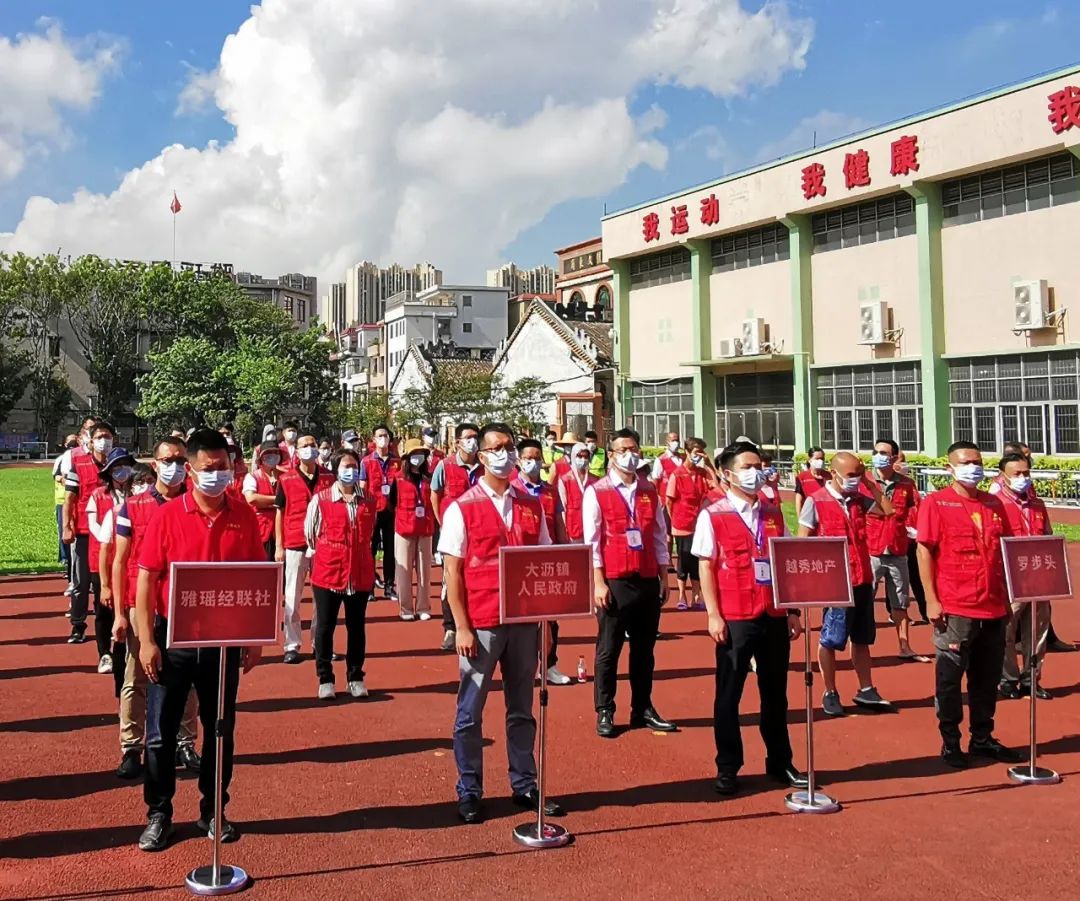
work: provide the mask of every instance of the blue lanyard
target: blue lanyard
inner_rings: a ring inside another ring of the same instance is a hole
[[[637,527],[635,514],[633,507],[617,485],[615,488],[615,493],[627,508],[629,520],[629,526],[633,528]]]

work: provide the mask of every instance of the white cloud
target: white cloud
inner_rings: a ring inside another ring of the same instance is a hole
[[[38,22],[40,32],[19,34],[12,39],[0,34],[0,182],[12,179],[22,171],[29,156],[47,153],[51,148],[64,145],[70,137],[62,116],[66,110],[86,111],[99,95],[102,78],[117,66],[122,47],[119,43],[100,38],[69,41],[55,21],[43,19]]]
[[[0,246],[35,251],[62,246],[66,252],[161,259],[170,254],[171,224],[167,208],[174,186],[185,208],[178,218],[178,252],[183,259],[226,260],[267,275],[298,269],[336,280],[357,259],[434,260],[454,279],[476,279],[522,231],[537,223],[559,202],[611,192],[638,166],[664,167],[668,153],[656,134],[665,121],[659,108],[635,118],[630,106],[636,90],[662,82],[726,97],[774,84],[785,72],[802,69],[813,25],[790,14],[784,2],[770,2],[750,13],[736,0],[324,0],[265,0],[224,44],[215,78],[200,72],[185,87],[179,108],[210,95],[236,133],[230,143],[198,149],[173,146],[126,175],[110,195],[81,192],[64,203],[32,197],[13,235],[0,236]]]
[[[185,83],[178,97],[175,113],[177,116],[200,114],[212,108],[213,102],[219,79],[218,70],[203,70],[181,61],[187,73]]]
[[[701,146],[705,157],[712,161],[721,161],[730,162],[733,155],[731,147],[718,126],[712,125],[706,125],[695,130],[687,137],[681,141],[677,147],[679,151],[684,151]]]
[[[813,115],[802,119],[786,134],[779,139],[762,146],[757,153],[755,163],[769,162],[812,147],[822,145],[870,127],[871,123],[860,117],[824,109]]]

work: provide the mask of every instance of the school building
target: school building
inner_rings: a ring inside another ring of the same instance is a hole
[[[828,449],[869,450],[877,437],[893,437],[905,450],[938,455],[955,439],[974,439],[988,452],[1017,437],[1039,454],[1080,454],[1080,321],[1074,337],[1070,308],[1080,317],[1080,72],[1077,65],[609,215],[603,219],[603,249],[611,269],[619,369],[618,412],[652,446],[670,429],[703,437],[713,448],[744,434],[787,457],[817,443]]]

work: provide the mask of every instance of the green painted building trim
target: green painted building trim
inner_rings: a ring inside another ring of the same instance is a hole
[[[815,397],[810,373],[813,345],[812,286],[812,269],[811,265],[812,237],[810,216],[792,215],[780,220],[789,230],[792,318],[795,443],[797,452],[804,452],[808,448],[818,444],[818,426]]]
[[[691,298],[692,352],[695,359],[706,360],[712,356],[711,339],[711,302],[710,283],[712,271],[711,241],[689,241],[686,246],[690,253],[691,273]],[[709,448],[716,447],[716,378],[713,370],[703,367],[694,367],[692,376],[693,384],[693,403],[696,437],[701,437]]]
[[[921,374],[923,417],[923,451],[932,456],[942,456],[951,442],[948,366],[944,358],[945,338],[941,235],[942,219],[941,186],[935,183],[915,182],[908,190],[915,202],[915,216],[918,259],[918,282],[920,317]]]
[[[629,388],[630,371],[630,265],[628,260],[613,260],[608,263],[612,270],[613,322],[615,337],[615,359],[616,371],[614,378],[617,399],[614,408],[616,430],[623,428],[632,413],[632,406]]]

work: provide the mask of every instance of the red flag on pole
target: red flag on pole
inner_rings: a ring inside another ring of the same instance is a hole
[[[174,215],[180,212],[182,208],[181,204],[174,189],[173,198],[169,208]]]

